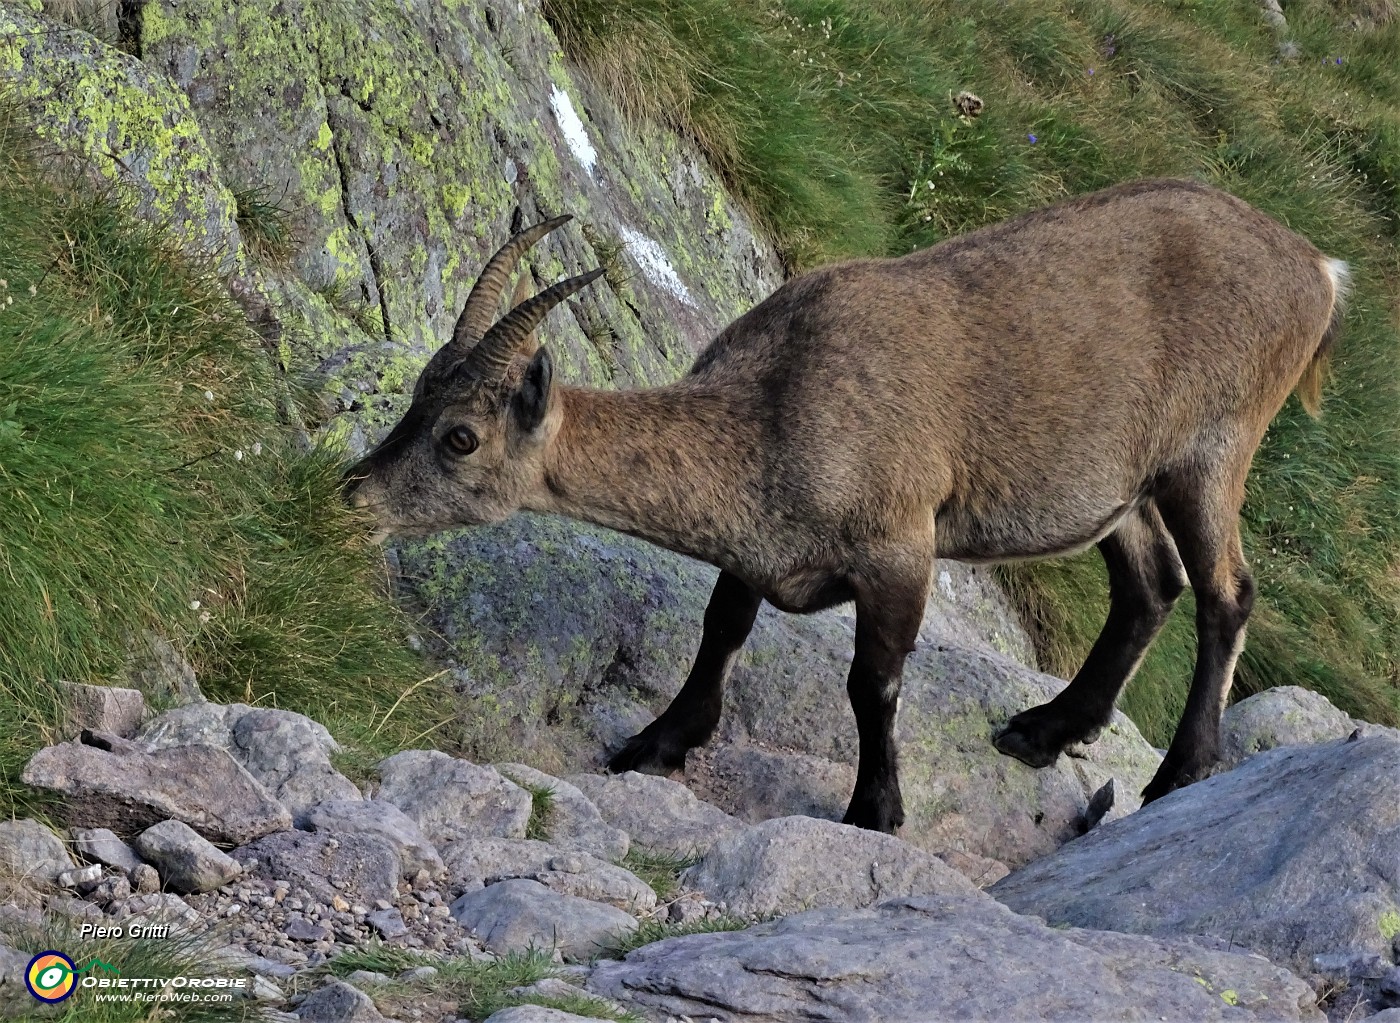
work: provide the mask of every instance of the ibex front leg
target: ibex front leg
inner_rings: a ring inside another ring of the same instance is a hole
[[[702,640],[696,658],[681,691],[664,712],[609,760],[608,769],[616,773],[633,770],[649,773],[665,774],[684,769],[687,750],[707,743],[721,718],[724,684],[738,652],[750,632],[762,599],[757,592],[730,573],[721,571],[706,610]]]
[[[905,821],[899,784],[894,733],[904,661],[913,650],[925,607],[932,556],[921,567],[907,566],[896,574],[854,580],[857,619],[854,656],[848,680],[848,694],[855,714],[859,739],[859,759],[854,792],[843,823],[893,834]]]

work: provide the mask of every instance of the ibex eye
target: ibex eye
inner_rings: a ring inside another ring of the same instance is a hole
[[[478,439],[472,431],[464,426],[455,426],[444,435],[444,442],[453,453],[462,456],[469,455],[478,448]]]

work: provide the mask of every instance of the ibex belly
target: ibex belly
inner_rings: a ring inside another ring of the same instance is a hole
[[[949,505],[940,510],[935,519],[935,539],[938,556],[971,563],[983,563],[1039,559],[1075,553],[1095,544],[1112,532],[1138,501],[1134,499],[1097,502],[1081,499],[1058,506],[981,508],[975,514],[964,506]]]

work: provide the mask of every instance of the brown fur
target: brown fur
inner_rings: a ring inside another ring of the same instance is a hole
[[[1187,575],[1197,592],[1203,648],[1188,713],[1149,797],[1199,777],[1214,759],[1220,707],[1252,594],[1238,541],[1237,516],[1249,463],[1268,423],[1292,389],[1315,412],[1338,296],[1324,258],[1311,244],[1236,198],[1198,183],[1152,179],[1070,200],[900,258],[842,263],[796,278],[725,329],[700,355],[689,374],[670,386],[626,393],[548,386],[549,358],[527,343],[503,382],[454,376],[423,389],[394,435],[353,470],[355,502],[374,506],[385,530],[419,532],[499,519],[521,508],[590,520],[707,561],[724,570],[710,612],[733,633],[756,598],[797,613],[856,600],[858,649],[848,685],[861,730],[861,769],[848,821],[889,830],[901,821],[892,745],[892,694],[918,625],[935,555],[977,562],[1054,556],[1099,543],[1110,566],[1115,608],[1092,657],[1061,699],[1015,717],[998,741],[1002,750],[1041,767],[1067,744],[1096,734]],[[685,713],[716,717],[728,654],[707,670],[698,662],[676,704],[614,760],[614,765],[666,769],[709,731],[680,720]],[[440,439],[453,424],[470,427],[482,444],[471,458],[443,457]],[[520,428],[521,409],[533,409],[535,426]]]

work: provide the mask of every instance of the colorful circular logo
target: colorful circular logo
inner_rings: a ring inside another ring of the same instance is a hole
[[[29,964],[26,974],[26,985],[30,993],[41,1002],[54,1003],[62,1001],[72,995],[76,982],[75,965],[69,957],[57,951],[46,951],[35,956]]]

